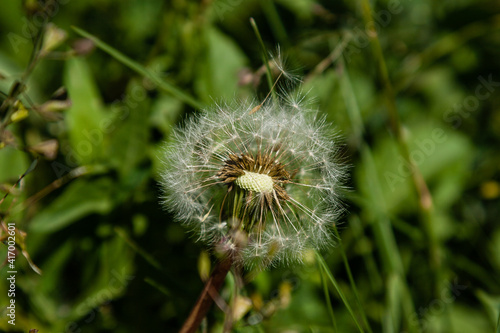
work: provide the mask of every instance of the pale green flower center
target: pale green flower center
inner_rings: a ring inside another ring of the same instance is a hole
[[[252,191],[260,193],[263,192],[269,192],[273,191],[273,185],[274,185],[272,177],[268,175],[245,171],[245,174],[239,177],[235,181],[236,185],[248,191]]]

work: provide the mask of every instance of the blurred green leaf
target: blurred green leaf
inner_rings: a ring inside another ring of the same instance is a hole
[[[149,127],[150,101],[144,88],[136,79],[129,84],[124,100],[114,104],[114,116],[110,121],[108,128],[110,138],[110,142],[107,151],[108,160],[120,173],[122,177],[127,175],[134,170],[137,166],[147,155],[147,149],[149,137]]]
[[[290,10],[293,11],[296,16],[301,18],[302,19],[311,19],[314,13],[313,12],[315,1],[313,0],[278,0],[276,2],[286,7]]]
[[[407,134],[409,143],[410,157],[420,169],[425,179],[436,187],[435,204],[438,209],[445,209],[460,196],[466,181],[472,148],[466,137],[450,130],[446,125],[416,117],[410,121],[410,126]],[[414,190],[411,185],[411,170],[400,154],[396,143],[390,136],[378,141],[373,151],[374,160],[377,166],[384,201],[386,205],[387,212],[394,214],[414,209],[416,204],[413,195]],[[371,190],[371,183],[365,170],[367,166],[363,165],[358,171],[360,191],[368,194]]]
[[[0,332],[27,332],[34,327],[42,332],[137,332],[179,328],[203,286],[195,268],[201,251],[209,251],[161,208],[157,176],[165,168],[161,163],[162,150],[177,123],[194,116],[203,106],[238,99],[261,99],[267,92],[261,52],[272,53],[279,43],[288,68],[305,74],[304,82],[290,87],[281,77],[275,94],[308,92],[302,103],[318,108],[331,124],[342,156],[352,167],[353,181],[347,181],[346,216],[339,225],[339,243],[327,253],[328,270],[363,329],[386,333],[409,332],[500,332],[498,273],[500,269],[499,193],[500,88],[498,75],[500,8],[479,0],[398,2],[389,1],[263,0],[168,1],[106,0],[82,2],[56,1],[47,20],[68,32],[76,24],[74,35],[47,54],[31,54],[42,23],[40,0],[26,0],[21,5],[5,1],[0,16],[0,105],[17,80],[27,85],[19,98],[29,115],[0,134],[0,140],[8,143],[0,152],[0,185],[6,192],[27,169],[35,146],[44,142],[58,143],[57,156],[40,156],[38,165],[1,204],[3,221],[18,223],[17,244],[24,242],[35,264],[43,270],[42,277],[33,272],[20,253],[17,257],[16,302],[16,327],[0,320]],[[265,272],[233,270],[219,296],[230,307],[251,296],[254,307],[230,329],[236,332],[357,332],[355,320],[329,282],[326,289],[322,288],[319,271],[307,256],[303,267],[270,268]],[[398,139],[415,161],[432,196],[433,207],[423,210],[397,143]],[[210,332],[223,331],[226,315],[215,306],[200,330]],[[386,98],[395,103],[403,134],[396,139],[391,133]],[[443,288],[453,276],[471,287],[461,294]],[[383,63],[396,95],[382,91],[379,66]],[[74,108],[49,115],[43,112],[48,104],[71,102]],[[8,304],[8,284],[0,282],[0,303]],[[262,40],[257,39],[249,21],[250,15],[258,25]],[[380,50],[373,54],[370,42],[380,38]],[[0,244],[0,257],[7,257],[7,246]],[[335,314],[335,329],[327,313]],[[366,314],[368,325],[362,319],[360,306]],[[2,279],[7,278],[6,266],[0,273]],[[1,121],[12,115],[0,112]],[[357,285],[350,283],[350,270]]]
[[[489,244],[489,250],[491,257],[490,261],[491,261],[494,267],[498,270],[500,270],[500,230],[496,230],[491,236],[491,238]]]
[[[492,327],[495,327],[500,313],[500,295],[492,295],[483,290],[476,291],[477,296],[482,303],[486,310],[492,324]]]
[[[76,27],[72,28],[79,34],[91,40],[100,48],[119,61],[138,73],[152,81],[156,85],[163,90],[171,94],[195,108],[203,108],[203,105],[194,98],[173,85],[161,79],[158,74],[154,73],[138,63],[134,61],[117,50],[102,41],[98,38]]]
[[[132,253],[123,239],[119,237],[114,237],[103,242],[97,251],[94,252],[95,257],[99,262],[98,271],[94,274],[89,282],[89,287],[83,290],[72,308],[70,319],[77,320],[86,314],[90,312],[96,315],[96,310],[100,305],[108,303],[124,292],[129,284],[135,279],[130,262],[132,258]]]
[[[204,35],[207,49],[205,53],[202,61],[200,61],[198,69],[199,73],[195,82],[195,88],[197,92],[207,103],[214,99],[216,100],[221,99],[231,100],[235,98],[239,80],[238,71],[244,68],[247,59],[237,45],[217,29],[210,27],[204,30]]]
[[[72,106],[65,112],[66,115],[65,120],[68,127],[70,142],[72,150],[72,156],[80,165],[95,162],[102,156],[103,130],[103,120],[105,116],[101,98],[91,72],[86,62],[83,58],[71,58],[66,63],[64,74],[64,82],[70,98],[72,102]]]
[[[110,178],[103,177],[93,181],[86,179],[78,179],[69,184],[64,191],[59,197],[36,216],[30,223],[30,231],[43,233],[54,232],[69,225],[90,214],[97,213],[104,214],[110,211],[114,205],[113,194],[115,185]]]
[[[28,159],[25,152],[15,149],[12,147],[6,147],[0,150],[0,182],[10,181],[13,182],[17,181],[20,176],[25,172],[28,166]]]
[[[151,112],[149,121],[151,127],[156,127],[161,131],[165,138],[168,138],[170,133],[174,126],[182,111],[182,104],[179,100],[175,99],[170,96],[159,96],[154,102],[151,108]]]
[[[51,256],[41,267],[43,275],[29,281],[26,275],[26,281],[20,280],[26,292],[28,292],[33,295],[31,299],[34,307],[39,314],[53,322],[57,321],[58,317],[58,310],[60,301],[59,297],[53,297],[55,292],[63,282],[63,271],[66,264],[71,257],[74,246],[71,241],[68,240],[59,245],[54,251]]]
[[[423,326],[428,332],[442,332],[451,329],[456,333],[487,332],[492,332],[492,325],[489,324],[484,312],[476,308],[468,307],[461,304],[449,304],[450,309],[448,315],[450,321],[443,321],[439,311],[430,308],[426,308],[428,314],[422,318]],[[441,302],[439,306],[444,306]]]

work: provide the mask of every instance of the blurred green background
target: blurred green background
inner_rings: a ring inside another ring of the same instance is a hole
[[[3,1],[0,13],[0,196],[10,193],[0,205],[3,226],[15,222],[17,231],[16,284],[16,326],[7,323],[8,286],[7,230],[1,230],[0,257],[6,259],[0,273],[0,331],[25,332],[34,327],[42,332],[120,332],[177,331],[203,287],[202,279],[214,258],[161,208],[158,179],[160,150],[175,124],[218,101],[246,98],[263,99],[269,90],[263,60],[263,51],[248,19],[255,18],[267,51],[276,53],[277,45],[287,61],[287,67],[304,80],[298,88],[308,92],[307,99],[319,108],[340,132],[345,163],[349,164],[351,176],[345,198],[348,211],[338,228],[342,238],[334,249],[322,254],[354,315],[354,319],[313,254],[299,267],[284,267],[263,271],[234,295],[235,278],[229,275],[220,295],[241,313],[232,330],[243,332],[499,332],[500,301],[500,149],[500,4],[496,1],[407,1],[223,0],[184,1],[136,0],[42,1]],[[214,306],[202,328],[209,332],[221,332],[225,314]],[[348,280],[350,271],[357,288]]]

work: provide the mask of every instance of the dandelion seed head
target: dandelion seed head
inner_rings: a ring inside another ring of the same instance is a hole
[[[318,115],[317,111],[303,104],[302,97],[294,100],[298,108],[286,102],[266,102],[258,111],[251,113],[256,104],[240,102],[232,105],[219,105],[214,109],[204,111],[186,121],[185,125],[176,129],[164,151],[162,181],[165,207],[174,214],[176,219],[191,229],[198,239],[223,252],[232,254],[242,264],[248,267],[284,264],[302,261],[305,252],[311,249],[320,249],[334,244],[332,228],[343,211],[339,193],[345,175],[344,168],[335,159],[338,148],[330,126]]]

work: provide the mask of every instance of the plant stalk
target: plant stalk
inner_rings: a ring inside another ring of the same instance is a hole
[[[216,295],[224,282],[225,278],[233,264],[233,259],[229,256],[217,264],[205,285],[205,286],[191,312],[178,333],[195,333],[212,304],[214,300],[214,295]]]

